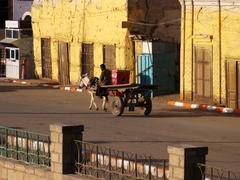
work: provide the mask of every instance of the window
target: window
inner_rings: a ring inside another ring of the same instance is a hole
[[[11,31],[13,32],[13,34],[12,38],[14,39],[18,39],[19,37],[19,31],[15,30]]]
[[[10,30],[6,30],[6,36],[5,34],[6,38],[11,38],[12,36],[12,31]]]
[[[15,57],[15,50],[11,50],[10,49],[11,53],[10,59],[13,59],[14,61]]]
[[[4,49],[0,49],[0,59],[3,58],[4,58]]]
[[[19,60],[19,49],[17,48],[6,48],[6,59],[15,60]]]
[[[9,59],[10,57],[10,49],[6,49],[6,58]]]
[[[16,56],[15,54],[16,60],[19,60],[19,51],[20,50],[16,49]]]
[[[7,38],[18,39],[19,37],[19,29],[6,29],[5,32],[5,37]]]

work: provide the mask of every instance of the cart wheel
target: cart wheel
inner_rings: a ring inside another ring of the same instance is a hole
[[[124,110],[124,108],[123,101],[121,97],[114,97],[114,98],[111,104],[112,110],[112,114],[115,116],[121,116]]]
[[[144,110],[145,111],[143,111],[145,116],[147,116],[151,113],[152,109],[152,103],[151,98],[147,97],[144,97],[144,103],[143,101],[144,107],[143,106]]]

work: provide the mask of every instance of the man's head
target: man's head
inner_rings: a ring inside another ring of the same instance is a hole
[[[100,67],[102,71],[106,69],[106,68],[105,64],[101,64]]]

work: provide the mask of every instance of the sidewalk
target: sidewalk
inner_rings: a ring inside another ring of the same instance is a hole
[[[29,79],[19,80],[8,78],[0,78],[0,82],[11,83],[21,84],[30,85],[35,85],[35,86],[39,85],[39,86],[43,84],[59,85],[59,83],[55,81],[46,79]]]
[[[153,103],[155,107],[160,107],[165,109],[169,108],[171,109],[175,109],[179,110],[182,109],[190,111],[196,110],[210,112],[225,113],[237,115],[240,115],[240,109],[235,109],[227,107],[221,107],[209,104],[202,104],[189,102],[185,102],[180,100],[180,95],[178,94],[171,94],[169,95],[161,95],[153,98]],[[82,92],[82,89],[79,89],[77,85],[59,85],[59,83],[58,82],[46,79],[37,79],[21,80],[17,80],[6,78],[0,78],[0,82],[11,83],[33,86],[50,88],[54,89],[58,89],[66,91],[75,92]]]

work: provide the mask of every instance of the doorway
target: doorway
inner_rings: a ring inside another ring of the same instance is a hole
[[[95,76],[94,75],[94,58],[93,51],[94,47],[93,49],[93,44],[87,44],[83,43],[82,46],[81,64],[82,74],[87,74],[91,77]]]
[[[70,83],[69,72],[69,47],[68,43],[63,42],[59,42],[58,45],[58,56],[59,64],[58,62],[59,66],[59,81],[60,83],[65,85]]]
[[[227,106],[233,108],[240,108],[240,61],[235,61],[231,60],[233,61],[227,61],[226,64],[226,88],[227,102]]]
[[[42,65],[42,77],[45,78],[52,79],[52,69],[51,52],[51,48],[50,41],[51,43],[50,39],[44,38],[42,38],[41,41],[41,49]]]
[[[212,47],[210,46],[196,46],[194,47],[195,57],[195,100],[206,103],[212,103],[213,89],[212,70]]]
[[[116,46],[114,45],[104,45],[103,48],[103,63],[106,65],[107,69],[114,70],[116,69]]]

